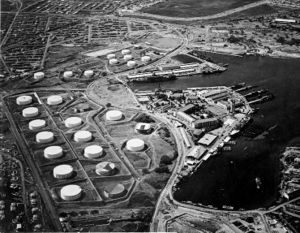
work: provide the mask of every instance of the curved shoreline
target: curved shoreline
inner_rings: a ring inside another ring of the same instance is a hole
[[[140,18],[145,18],[158,20],[173,21],[181,21],[188,22],[206,20],[214,19],[223,17],[239,12],[252,8],[262,5],[271,3],[270,0],[263,0],[256,2],[252,3],[239,7],[222,12],[211,15],[196,17],[184,18],[186,17],[175,17],[159,15],[152,14],[148,13],[136,12],[125,11],[121,11],[118,13],[122,16],[126,16]]]

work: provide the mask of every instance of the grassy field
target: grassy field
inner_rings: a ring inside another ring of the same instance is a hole
[[[210,15],[222,12],[231,9],[235,8],[251,3],[258,1],[258,0],[212,0],[168,0],[164,2],[159,3],[148,8],[142,10],[143,12],[148,13],[167,16],[180,17],[196,17]]]

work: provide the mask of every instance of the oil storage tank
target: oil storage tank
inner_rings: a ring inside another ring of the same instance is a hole
[[[42,119],[36,119],[29,122],[29,129],[32,130],[38,130],[45,127],[46,125],[46,121]]]
[[[97,145],[89,145],[91,146],[87,146],[84,150],[84,155],[86,158],[93,159],[100,157],[102,154],[103,156],[103,148],[101,146]]]
[[[65,179],[70,178],[73,174],[74,170],[72,166],[68,164],[61,164],[63,165],[59,165],[55,167],[54,166],[53,172],[53,176],[58,179]]]
[[[43,131],[36,134],[36,142],[39,143],[48,143],[53,141],[54,140],[54,136],[53,132],[47,131]]]
[[[80,198],[82,193],[82,188],[78,185],[73,184],[71,185],[67,185],[61,188],[60,192],[60,196],[63,200],[68,201],[74,201]]]
[[[77,131],[74,135],[74,140],[77,142],[87,142],[91,140],[92,138],[92,133],[88,131],[84,130],[80,130],[82,131]]]
[[[97,164],[95,168],[95,172],[99,175],[104,176],[110,176],[115,174],[117,170],[115,164],[111,162],[103,161],[105,162],[101,162]]]
[[[82,119],[79,117],[70,117],[65,120],[65,125],[67,128],[71,128],[79,126],[82,124]]]
[[[35,107],[29,107],[22,110],[22,116],[26,118],[33,117],[37,116],[39,113],[39,109]]]
[[[55,159],[59,158],[63,156],[63,148],[60,146],[49,146],[44,149],[44,157],[48,159]]]
[[[133,138],[135,139],[131,139],[127,141],[126,145],[126,149],[130,151],[135,152],[143,150],[145,146],[145,144],[143,140],[138,138]]]
[[[58,105],[62,103],[63,102],[63,98],[59,95],[52,95],[51,97],[50,95],[47,99],[47,104],[50,105]]]
[[[32,103],[32,97],[27,95],[21,95],[23,96],[19,96],[16,100],[17,105],[27,105]]]
[[[121,111],[117,110],[111,110],[107,112],[106,115],[106,120],[113,121],[117,121],[122,119],[123,115]]]

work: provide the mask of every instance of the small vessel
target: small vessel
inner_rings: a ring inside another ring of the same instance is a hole
[[[258,189],[262,188],[261,187],[261,183],[262,185],[261,179],[258,177],[256,177],[255,180],[257,188]]]

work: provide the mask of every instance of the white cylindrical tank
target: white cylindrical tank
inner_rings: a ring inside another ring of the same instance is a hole
[[[67,128],[71,128],[76,127],[82,124],[82,119],[79,117],[70,117],[65,120],[65,125]]]
[[[103,148],[101,146],[97,145],[89,145],[91,146],[87,146],[84,150],[84,155],[87,159],[88,158],[92,159],[100,157],[103,153]]]
[[[118,63],[118,60],[114,58],[113,58],[109,60],[109,64],[112,65],[114,65]]]
[[[63,153],[63,148],[60,146],[49,146],[44,149],[44,157],[48,159],[56,159],[62,157]]]
[[[23,108],[22,113],[23,117],[34,117],[38,115],[39,113],[39,109],[35,107],[29,107],[24,109]]]
[[[63,75],[64,78],[71,78],[73,76],[73,72],[71,71],[65,71]]]
[[[132,59],[133,58],[132,55],[128,54],[125,54],[127,55],[123,55],[125,56],[123,57],[125,61],[128,61]]]
[[[88,131],[83,130],[81,131],[77,131],[74,135],[74,140],[77,142],[87,142],[91,140],[92,138],[92,133]]]
[[[39,80],[43,79],[45,75],[44,72],[38,72],[34,73],[34,80],[38,81]]]
[[[58,105],[62,103],[63,102],[63,98],[59,95],[52,95],[51,97],[50,95],[47,99],[47,104],[50,105]]]
[[[41,143],[48,143],[53,141],[54,140],[54,136],[53,132],[47,131],[43,131],[36,134],[36,142]]]
[[[81,187],[78,185],[74,185],[74,184],[72,185],[67,185],[63,187],[60,191],[60,195],[63,200],[69,201],[73,201],[78,199],[79,198],[80,198],[82,191]]]
[[[84,71],[84,76],[87,78],[89,78],[93,76],[94,74],[93,70],[88,70]]]
[[[33,120],[29,122],[29,129],[32,130],[38,130],[46,126],[46,121],[42,119],[35,119],[37,120]]]
[[[108,60],[115,58],[115,54],[108,54],[107,57]]]
[[[68,178],[72,176],[74,170],[72,166],[68,164],[62,164],[64,165],[59,165],[54,168],[53,171],[53,176],[58,179],[64,179]]]
[[[17,105],[27,105],[32,103],[32,97],[27,95],[22,95],[24,96],[19,96],[16,100]]]
[[[107,112],[106,115],[106,120],[113,121],[117,121],[121,119],[122,119],[123,114],[122,113],[121,111],[117,110],[111,110]]]
[[[109,197],[112,198],[118,198],[123,196],[126,192],[126,190],[123,184],[118,183],[118,184],[115,185],[109,193]]]
[[[97,164],[95,168],[95,172],[99,175],[106,176],[114,175],[114,174],[116,170],[116,165],[114,163],[105,161],[103,162],[101,162]]]
[[[130,67],[134,67],[136,64],[136,62],[131,60],[127,62],[127,66]]]
[[[127,141],[126,145],[126,149],[130,151],[136,152],[144,149],[145,145],[144,141],[140,139],[136,138],[135,139],[131,139]]]
[[[130,54],[131,53],[129,49],[125,49],[121,51],[122,55]]]
[[[149,62],[151,60],[150,56],[143,56],[142,58],[141,56],[141,61],[144,62]]]

